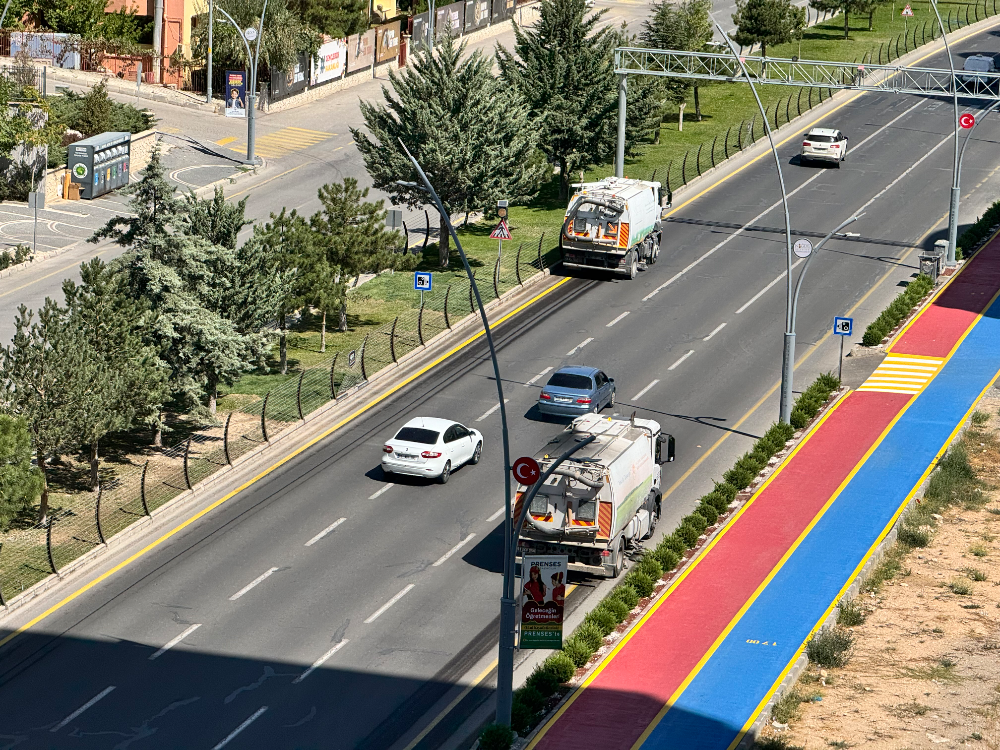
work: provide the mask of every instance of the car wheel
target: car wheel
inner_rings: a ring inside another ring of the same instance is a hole
[[[440,484],[446,484],[450,478],[451,470],[451,465],[450,461],[447,461],[439,478]]]
[[[470,461],[470,465],[474,465],[478,464],[481,458],[482,446],[482,442],[479,442],[476,447],[473,455]]]
[[[615,560],[612,578],[618,578],[624,570],[625,556],[625,543],[623,538],[620,538],[615,555]]]
[[[613,389],[611,395],[611,397],[608,404],[609,407],[614,407],[616,398],[616,391],[617,390]]]

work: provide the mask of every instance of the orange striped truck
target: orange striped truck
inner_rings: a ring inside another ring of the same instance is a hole
[[[539,489],[528,509],[518,542],[518,560],[524,555],[568,555],[570,569],[617,578],[623,568],[627,550],[652,535],[660,514],[661,494],[661,465],[674,460],[674,438],[661,432],[660,425],[653,420],[604,416],[589,414],[577,418],[534,456],[543,473],[558,457],[583,438],[593,435],[597,438],[559,465]],[[518,518],[529,487],[518,485],[514,516]]]
[[[575,184],[560,234],[560,247],[563,265],[570,268],[584,268],[604,270],[633,279],[637,273],[656,261],[660,246],[662,213],[670,204],[669,196],[661,197],[661,183],[623,178],[610,177],[597,182]]]

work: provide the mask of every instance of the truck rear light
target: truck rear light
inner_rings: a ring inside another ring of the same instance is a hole
[[[539,396],[540,400],[551,400],[551,396],[545,392],[541,392]]]
[[[393,449],[391,445],[385,445],[383,448],[383,452],[387,454],[389,454],[393,453]]]
[[[602,550],[601,553],[601,557],[610,557],[611,555],[611,551],[609,550]]]
[[[422,458],[437,458],[443,455],[439,452],[429,451],[424,451],[420,454]]]
[[[587,397],[577,398],[576,403],[581,404],[589,404],[591,403],[591,399]]]

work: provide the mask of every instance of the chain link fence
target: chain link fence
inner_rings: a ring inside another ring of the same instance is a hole
[[[274,387],[263,397],[227,414],[218,424],[196,432],[177,445],[158,452],[142,464],[105,464],[101,466],[99,491],[50,495],[53,509],[47,523],[0,533],[0,604],[4,604],[40,580],[64,570],[70,563],[107,542],[111,537],[275,437],[330,402],[342,399],[377,373],[472,315],[477,315],[470,283],[464,277],[423,295],[423,304],[368,332],[357,349],[333,351],[325,361]],[[557,260],[558,249],[546,246],[544,234],[536,240],[522,242],[514,249],[505,250],[492,264],[476,269],[476,282],[485,303],[497,299],[536,276]]]

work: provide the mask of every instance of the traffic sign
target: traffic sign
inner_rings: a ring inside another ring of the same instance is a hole
[[[835,317],[833,332],[834,335],[844,336],[848,336],[852,335],[853,323],[853,319],[844,317]]]
[[[905,17],[911,17],[914,15],[910,5],[908,3],[902,11],[901,15]]]
[[[959,118],[959,124],[962,128],[966,129],[970,129],[975,126],[976,121],[974,115],[970,113],[963,113]]]
[[[505,219],[501,219],[497,226],[490,235],[490,238],[501,240],[510,240],[511,236],[509,228]]]
[[[429,272],[418,272],[420,271],[414,273],[414,290],[423,292],[423,291],[432,291],[432,274]]]
[[[512,468],[512,472],[514,476],[522,485],[529,486],[535,484],[538,480],[541,474],[538,463],[532,457],[521,457],[514,462]]]
[[[258,35],[258,30],[254,27],[247,27],[244,31],[244,37],[247,41],[252,42],[256,40]]]
[[[798,239],[793,246],[793,251],[796,256],[800,258],[806,258],[813,252],[813,247],[810,241],[806,239]]]

